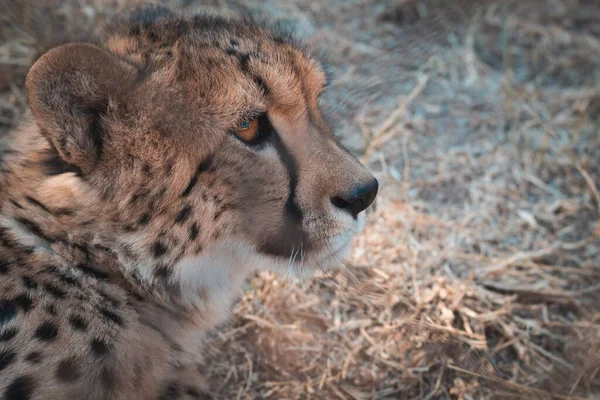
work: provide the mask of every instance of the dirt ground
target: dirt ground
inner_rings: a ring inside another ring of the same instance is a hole
[[[323,102],[344,143],[374,170],[384,186],[364,232],[358,237],[351,257],[338,272],[301,282],[263,272],[249,281],[247,291],[235,306],[231,321],[210,337],[205,368],[217,397],[226,399],[375,399],[600,398],[600,12],[600,3],[593,0],[538,0],[516,1],[437,0],[205,1],[180,0],[165,2],[190,13],[202,7],[242,13],[258,12],[296,27],[328,60],[335,80]],[[0,15],[0,134],[12,128],[25,109],[22,87],[24,74],[34,56],[54,42],[102,32],[102,21],[138,0],[12,1],[13,16]]]

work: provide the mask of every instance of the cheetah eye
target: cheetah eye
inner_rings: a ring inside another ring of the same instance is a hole
[[[238,125],[234,132],[237,137],[246,143],[251,144],[259,139],[260,135],[260,126],[258,118],[250,120],[245,120]]]

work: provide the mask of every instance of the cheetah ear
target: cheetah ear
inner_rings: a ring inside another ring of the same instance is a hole
[[[26,79],[26,92],[28,103],[42,133],[55,148],[64,161],[79,168],[85,174],[93,169],[101,155],[104,136],[104,118],[116,102],[123,98],[127,90],[132,88],[138,74],[136,68],[107,51],[97,46],[85,43],[71,43],[54,48],[43,55],[31,68]]]

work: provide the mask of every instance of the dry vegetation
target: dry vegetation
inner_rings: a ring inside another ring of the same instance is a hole
[[[255,9],[280,20],[296,21],[302,34],[327,51],[336,80],[325,102],[345,143],[376,171],[384,186],[364,233],[357,240],[352,257],[339,272],[302,283],[264,273],[252,279],[244,297],[235,305],[232,322],[215,333],[210,340],[206,369],[218,398],[325,398],[329,399],[412,398],[593,398],[600,395],[600,4],[594,0],[462,1],[425,0],[369,1],[188,1],[167,2],[191,11],[201,5],[244,12]],[[13,14],[0,30],[0,125],[5,132],[16,122],[25,108],[21,89],[25,70],[40,49],[74,35],[103,31],[99,22],[136,0],[75,0],[38,3],[12,0]]]

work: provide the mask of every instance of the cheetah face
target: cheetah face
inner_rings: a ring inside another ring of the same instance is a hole
[[[103,46],[80,43],[58,46],[37,60],[27,79],[27,92],[32,111],[42,131],[65,169],[76,175],[78,190],[87,196],[86,207],[98,207],[103,232],[127,244],[129,251],[146,256],[164,268],[183,263],[188,268],[232,251],[238,261],[280,269],[290,267],[307,269],[328,268],[345,255],[366,209],[376,197],[378,182],[358,160],[338,143],[317,102],[327,83],[323,67],[289,36],[249,21],[207,16],[181,17],[156,7],[132,13],[114,23]]]

